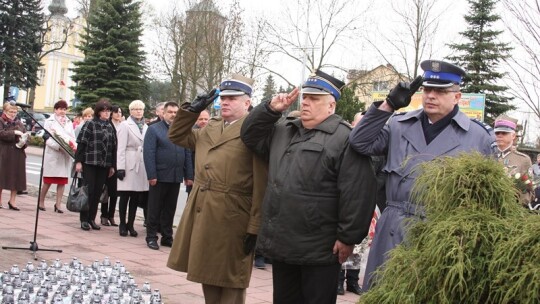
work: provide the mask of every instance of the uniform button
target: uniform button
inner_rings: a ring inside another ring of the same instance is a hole
[[[201,208],[199,207],[197,207],[196,210],[196,212],[200,213],[201,212]]]
[[[204,167],[205,169],[209,169],[209,165],[205,165]]]
[[[200,191],[203,192],[207,189],[205,188],[201,188]]]

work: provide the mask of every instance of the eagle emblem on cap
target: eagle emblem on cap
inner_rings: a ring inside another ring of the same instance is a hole
[[[432,61],[431,64],[431,70],[435,72],[440,72],[441,70],[440,62],[436,61]]]

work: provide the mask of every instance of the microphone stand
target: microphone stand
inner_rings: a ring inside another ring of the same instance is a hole
[[[62,253],[62,249],[40,249],[37,242],[37,234],[39,215],[40,210],[39,207],[39,202],[41,197],[41,193],[43,177],[43,171],[45,148],[45,141],[52,139],[58,143],[60,147],[74,159],[74,154],[66,149],[50,132],[46,129],[29,113],[21,106],[22,111],[26,113],[34,122],[43,129],[45,133],[43,137],[48,136],[48,139],[44,140],[43,150],[41,164],[40,177],[37,202],[36,206],[36,210],[34,230],[33,241],[30,241],[30,247],[16,247],[2,246],[2,249],[28,250],[32,251],[34,255],[34,260],[37,260],[37,251],[49,251]]]

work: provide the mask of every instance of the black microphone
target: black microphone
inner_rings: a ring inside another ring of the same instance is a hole
[[[22,108],[31,108],[31,106],[27,104],[19,103],[13,102],[15,101],[10,101],[10,104],[13,106],[18,106]]]

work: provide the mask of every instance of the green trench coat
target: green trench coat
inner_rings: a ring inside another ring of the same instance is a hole
[[[257,234],[260,226],[260,209],[265,189],[267,177],[267,165],[249,150],[240,139],[240,128],[246,116],[224,129],[222,119],[212,119],[204,129],[191,130],[199,114],[180,109],[176,118],[169,131],[169,138],[176,144],[196,151],[195,164],[195,181],[176,233],[167,264],[169,268],[187,273],[187,279],[195,282],[229,288],[248,288],[252,269],[253,254],[245,255],[243,251],[243,240],[246,233]]]

